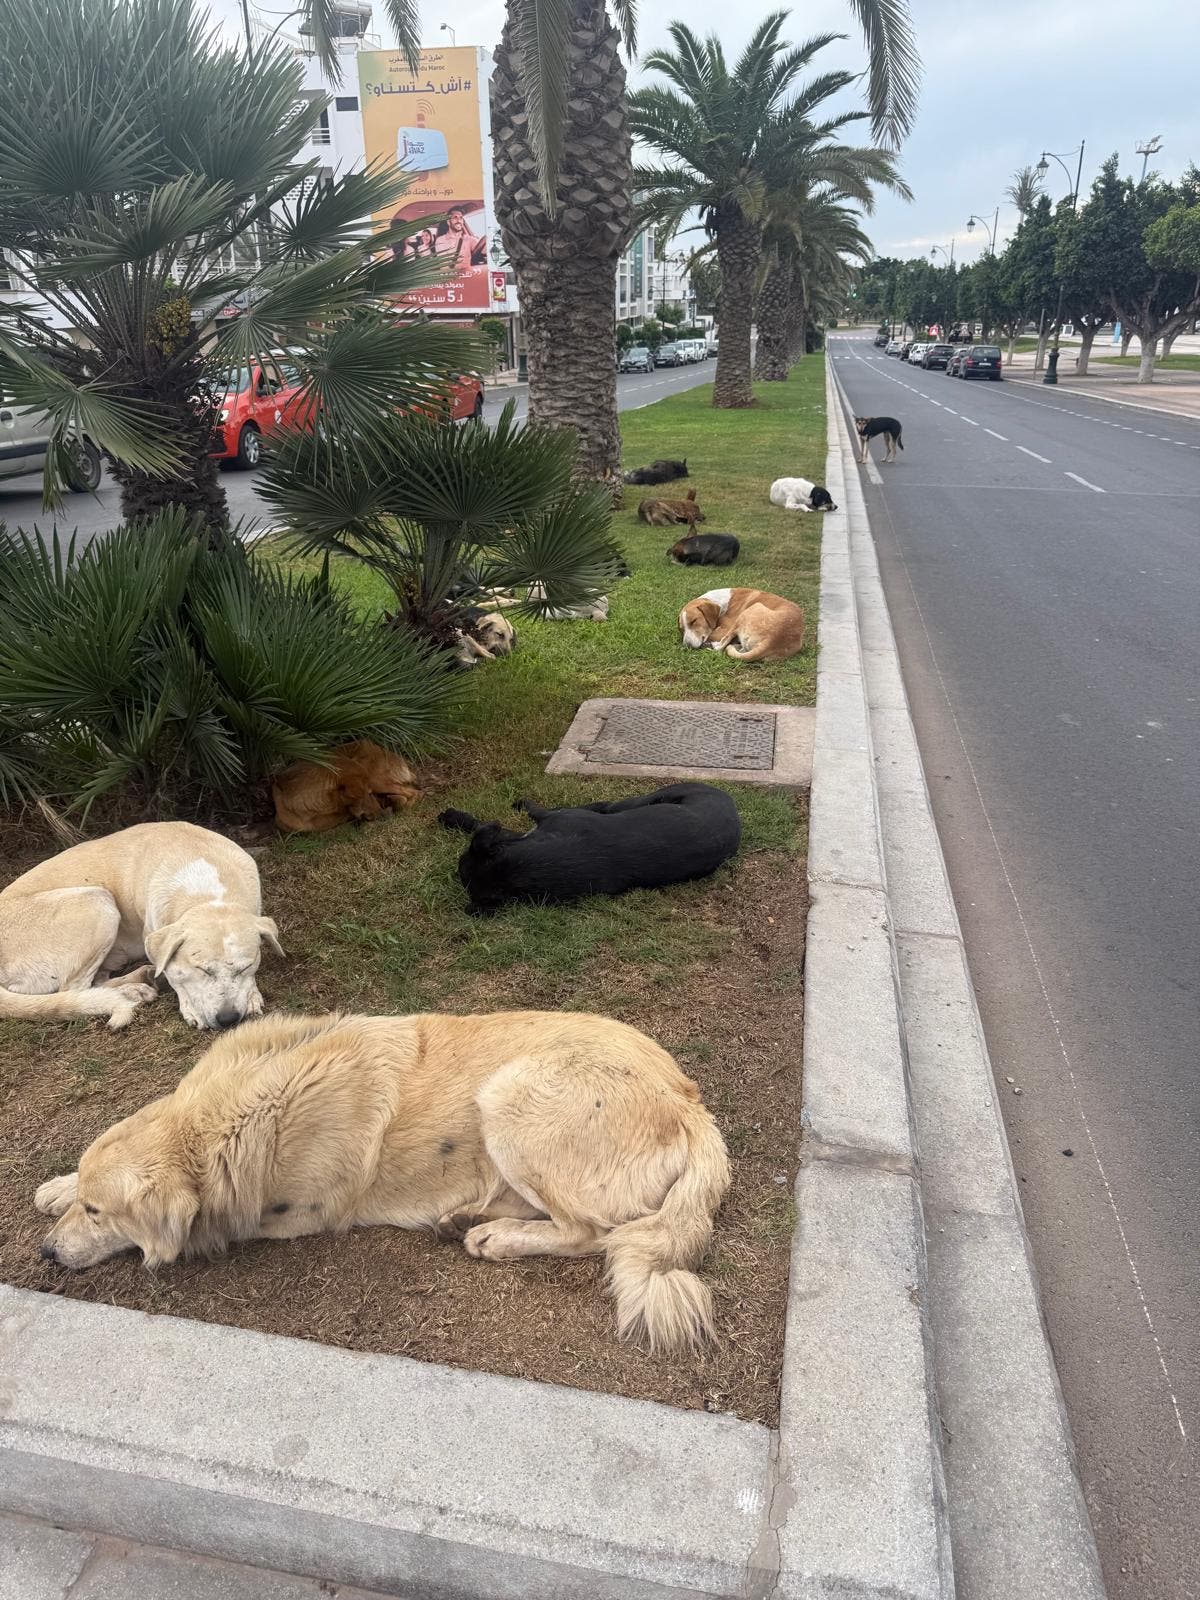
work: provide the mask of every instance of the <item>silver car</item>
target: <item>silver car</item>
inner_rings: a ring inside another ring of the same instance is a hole
[[[46,414],[19,406],[0,394],[0,480],[44,470],[52,429]],[[66,477],[69,487],[78,492],[94,492],[100,485],[102,473],[100,454],[94,444],[86,439],[72,447],[72,461]]]

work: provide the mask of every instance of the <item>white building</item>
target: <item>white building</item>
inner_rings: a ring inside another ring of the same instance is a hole
[[[686,323],[694,322],[696,299],[685,267],[686,257],[683,252],[668,250],[660,261],[655,254],[656,235],[654,228],[646,228],[635,237],[621,254],[617,264],[616,291],[616,315],[618,323],[637,323],[655,315],[657,307],[664,304],[682,309]]]

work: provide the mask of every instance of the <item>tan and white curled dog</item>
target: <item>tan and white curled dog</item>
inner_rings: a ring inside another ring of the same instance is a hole
[[[805,614],[794,602],[770,593],[746,588],[721,588],[709,591],[684,606],[679,617],[683,645],[692,648],[708,647],[743,661],[782,660],[798,654],[804,646]]]
[[[282,956],[275,922],[261,915],[260,876],[253,858],[227,837],[182,821],[141,824],[68,849],[43,862],[0,891],[0,1019],[50,1021],[102,1015],[113,1029],[128,1025],[138,1005],[156,998],[148,979],[165,974],[187,1023],[200,1028],[226,1027],[263,1011],[256,980],[263,938]]]
[[[65,1267],[84,1268],[130,1248],[142,1250],[147,1266],[160,1267],[183,1255],[213,1254],[242,1239],[283,1239],[374,1224],[429,1230],[483,1259],[604,1254],[621,1336],[644,1336],[653,1349],[696,1343],[712,1331],[711,1294],[694,1271],[710,1241],[714,1216],[731,1181],[725,1145],[696,1088],[665,1050],[634,1028],[596,1015],[531,1011],[474,1015],[266,1017],[215,1042],[175,1090],[104,1132],[83,1155],[77,1173],[43,1182],[34,1199],[39,1210],[58,1219],[44,1239],[41,1255]]]

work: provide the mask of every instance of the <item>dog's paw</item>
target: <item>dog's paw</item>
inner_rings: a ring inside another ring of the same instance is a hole
[[[487,1222],[469,1228],[463,1236],[463,1245],[468,1255],[480,1259],[498,1258],[498,1253],[488,1247],[495,1228],[493,1223]]]
[[[120,997],[134,1006],[152,1003],[158,998],[158,989],[150,983],[130,980],[122,981],[115,991]]]
[[[78,1174],[72,1173],[53,1178],[42,1183],[35,1192],[34,1201],[35,1208],[41,1213],[54,1217],[62,1216],[74,1202],[77,1196]]]
[[[434,1227],[435,1236],[442,1242],[462,1243],[467,1234],[473,1229],[481,1225],[481,1219],[479,1214],[460,1210],[452,1213],[447,1213],[440,1217]]]

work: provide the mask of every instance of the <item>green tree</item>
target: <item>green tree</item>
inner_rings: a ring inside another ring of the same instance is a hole
[[[803,195],[795,194],[776,206],[764,234],[764,254],[756,314],[758,338],[755,375],[761,381],[783,381],[792,364],[806,353],[809,320],[834,314],[844,302],[854,276],[854,262],[870,259],[870,243],[861,229],[857,214],[839,191],[823,190]]]
[[[284,345],[305,379],[302,416],[319,415],[326,438],[347,449],[397,406],[427,403],[438,380],[462,368],[471,347],[462,335],[390,309],[389,297],[429,280],[428,267],[381,256],[369,233],[372,213],[399,197],[404,179],[374,170],[313,188],[313,167],[297,161],[323,106],[302,97],[302,67],[280,46],[259,51],[252,62],[221,44],[194,0],[0,0],[0,232],[12,271],[29,296],[0,306],[0,385],[24,405],[50,412],[54,436],[45,488],[52,499],[70,462],[71,440],[85,434],[113,461],[127,519],[177,504],[200,516],[216,538],[227,523],[225,496],[209,447],[228,375]]]
[[[1083,234],[1096,257],[1096,269],[1104,280],[1103,298],[1112,316],[1138,335],[1141,345],[1139,382],[1152,383],[1160,339],[1171,338],[1194,320],[1200,305],[1200,277],[1186,253],[1190,231],[1186,216],[1200,199],[1200,175],[1192,167],[1178,186],[1149,180],[1139,184],[1119,176],[1116,154],[1103,164],[1082,214]]]
[[[714,259],[693,258],[689,268],[692,286],[696,297],[697,312],[702,315],[715,316],[719,302],[720,282],[719,270]]]
[[[1027,166],[1014,172],[1011,182],[1004,192],[1023,219],[1031,213],[1042,189],[1042,178],[1036,167]]]
[[[1039,340],[1034,370],[1042,366],[1046,341],[1051,331],[1058,290],[1058,280],[1055,268],[1056,226],[1049,198],[1043,194],[1034,201],[998,260],[997,285],[999,299],[1007,311],[1011,358],[1014,338],[1028,321],[1038,320]]]
[[[823,34],[794,49],[780,37],[787,13],[779,12],[765,18],[732,68],[715,34],[702,41],[680,22],[670,26],[674,50],[653,52],[644,65],[664,77],[671,87],[647,86],[629,97],[634,135],[666,160],[663,166],[639,168],[634,175],[645,216],[655,221],[669,238],[695,210],[713,246],[721,278],[720,343],[712,404],[720,408],[751,405],[751,333],[755,286],[772,196],[797,187],[800,172],[809,185],[825,181],[851,191],[861,183],[863,167],[881,153],[852,150],[835,142],[833,135],[861,114],[849,113],[814,124],[813,116],[827,99],[854,81],[848,72],[827,72],[798,88],[798,75],[834,37]]]

